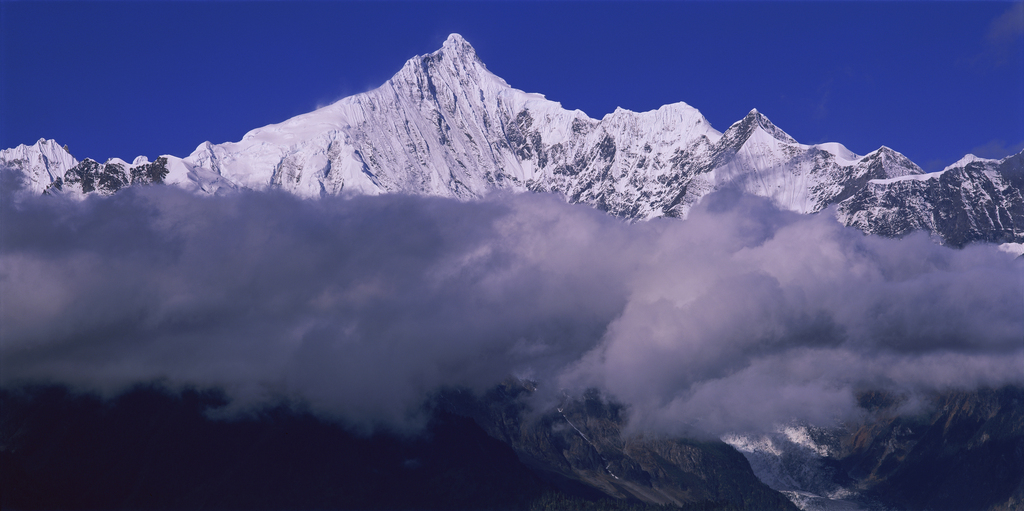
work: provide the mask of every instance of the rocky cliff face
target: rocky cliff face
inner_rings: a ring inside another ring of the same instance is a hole
[[[968,156],[940,172],[869,181],[866,186],[839,205],[838,214],[840,221],[869,233],[892,237],[899,237],[917,230],[924,230],[932,233],[948,245],[958,247],[974,241],[1001,243],[1024,241],[1024,199],[1021,194],[1024,177],[1024,153],[999,160],[985,159]]]
[[[467,392],[443,392],[436,404],[449,412],[473,418],[484,430],[513,448],[520,460],[547,481],[568,490],[583,485],[613,498],[684,507],[695,503],[718,502],[745,509],[783,509],[793,504],[806,511],[889,509],[1001,510],[1019,508],[1024,501],[1024,389],[1012,387],[938,393],[909,413],[902,396],[866,391],[857,398],[864,413],[862,421],[829,427],[794,424],[782,426],[774,433],[757,436],[727,436],[721,441],[638,435],[625,429],[629,411],[593,390],[576,397],[564,396],[556,407],[544,411],[531,410],[527,403],[535,389],[532,383],[511,379],[479,398]]]
[[[120,159],[113,159],[101,164],[88,158],[65,171],[62,176],[58,176],[44,189],[43,193],[59,193],[64,191],[65,187],[83,194],[95,192],[107,195],[112,194],[127,186],[154,184],[162,184],[168,173],[166,157],[161,157],[152,163],[143,157],[139,157],[130,165]]]
[[[1024,503],[1024,389],[1012,387],[974,391],[951,391],[936,397],[922,413],[898,416],[893,409],[900,404],[898,398],[869,404],[878,407],[874,411],[875,419],[852,429],[835,457],[845,471],[858,481],[866,494],[900,509],[1019,509]]]
[[[919,404],[916,412],[908,413],[902,397],[880,392],[863,392],[857,400],[865,413],[862,421],[829,428],[794,425],[781,428],[775,433],[756,437],[726,437],[728,442],[746,455],[759,478],[773,488],[782,491],[805,510],[880,509],[990,510],[1019,509],[1024,499],[1024,390],[1018,387],[969,391],[950,391],[934,395],[929,402]]]
[[[621,500],[682,507],[698,504],[716,503],[741,509],[796,509],[787,499],[758,480],[741,454],[721,441],[646,436],[625,431],[628,415],[626,408],[604,398],[596,391],[590,391],[581,396],[565,396],[556,408],[540,411],[531,411],[525,403],[535,388],[531,382],[511,379],[480,397],[464,392],[445,392],[438,397],[436,405],[452,413],[471,417],[492,436],[510,445],[522,461],[550,483],[567,491],[589,488],[599,490],[600,495]]]

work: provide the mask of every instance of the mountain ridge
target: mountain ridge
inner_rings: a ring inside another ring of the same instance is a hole
[[[542,95],[518,90],[488,70],[468,40],[452,33],[437,51],[409,59],[397,74],[377,88],[278,123],[250,130],[238,142],[202,143],[189,156],[160,155],[166,175],[159,181],[209,195],[236,189],[280,189],[309,199],[330,195],[399,193],[432,195],[470,201],[496,190],[560,193],[570,203],[584,203],[634,222],[663,216],[686,218],[691,207],[712,191],[731,187],[772,200],[779,208],[813,214],[837,204],[839,221],[868,233],[897,236],[926,229],[947,245],[962,246],[973,241],[1024,243],[1024,198],[1010,161],[964,158],[936,174],[925,174],[919,166],[886,145],[865,155],[856,155],[839,143],[800,144],[755,108],[723,132],[716,131],[698,110],[682,101],[639,113],[620,108],[597,120],[578,110],[567,110]],[[121,187],[150,181],[132,179],[139,165],[152,165],[145,157],[130,164],[117,159],[83,165],[51,140],[0,151],[0,164],[20,170],[30,192],[112,193]],[[931,176],[972,165],[985,167],[975,172],[952,172],[942,190],[921,191]],[[984,190],[981,209],[950,197],[965,188]],[[896,218],[915,217],[905,225]],[[947,218],[960,218],[950,228]]]

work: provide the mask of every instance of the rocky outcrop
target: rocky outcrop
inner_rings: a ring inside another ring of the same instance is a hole
[[[930,231],[945,244],[958,248],[975,241],[998,243],[1024,243],[1024,199],[1021,192],[1024,181],[1024,153],[999,160],[983,159],[969,156],[937,173],[868,181],[866,186],[839,205],[838,216],[841,221],[869,233],[892,237],[900,237],[915,231]]]

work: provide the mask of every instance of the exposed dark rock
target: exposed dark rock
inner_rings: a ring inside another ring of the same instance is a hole
[[[853,430],[845,440],[845,453],[838,457],[844,470],[864,487],[869,495],[888,506],[900,509],[916,510],[1015,509],[1024,501],[1024,388],[1006,387],[973,391],[952,391],[936,397],[931,410],[912,416],[895,416],[892,411],[900,404],[898,397],[876,394],[863,396],[861,405],[875,411],[877,419]]]
[[[525,401],[535,388],[530,382],[509,380],[479,399],[466,392],[447,391],[438,397],[439,406],[454,413],[469,415],[493,436],[512,446],[522,461],[553,484],[569,492],[573,485],[594,488],[613,498],[679,506],[719,502],[739,508],[756,509],[794,509],[793,505],[782,495],[770,489],[756,478],[745,458],[733,448],[719,441],[703,441],[661,437],[630,436],[623,433],[628,413],[622,406],[604,399],[594,390],[579,398],[566,398],[557,408],[542,413],[530,412]]]
[[[168,172],[166,167],[167,163],[166,157],[159,157],[156,161],[138,166],[131,169],[131,180],[132,184],[141,184],[162,183]]]
[[[839,215],[846,223],[869,233],[890,237],[901,237],[916,231],[932,232],[947,245],[960,248],[971,242],[1005,243],[1010,242],[1024,242],[1024,201],[1020,186],[1024,154],[1020,154],[1000,162],[978,161],[946,170],[942,174],[925,179],[908,179],[869,184],[840,204]]]

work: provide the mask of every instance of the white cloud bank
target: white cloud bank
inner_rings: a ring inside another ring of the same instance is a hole
[[[916,395],[934,390],[1024,383],[1024,264],[993,246],[979,245],[956,250],[936,245],[923,235],[894,240],[865,236],[834,221],[828,213],[808,217],[780,211],[764,200],[724,192],[709,196],[687,219],[630,224],[544,194],[500,195],[476,203],[397,195],[306,201],[278,193],[244,193],[218,198],[199,197],[168,187],[131,188],[112,197],[73,202],[51,197],[14,200],[8,180],[0,209],[0,383],[57,382],[107,392],[158,379],[172,385],[222,386],[241,406],[256,405],[284,397],[301,399],[318,413],[359,425],[406,423],[427,396],[442,385],[484,390],[510,375],[530,377],[547,390],[598,388],[630,406],[633,427],[648,430],[752,431],[795,419],[821,423],[852,415],[858,390],[881,389]]]

